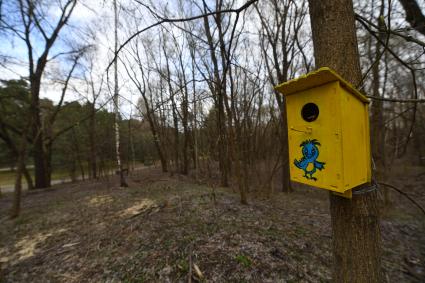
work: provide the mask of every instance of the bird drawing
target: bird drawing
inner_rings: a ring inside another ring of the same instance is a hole
[[[321,162],[316,160],[319,155],[319,149],[318,146],[322,145],[316,139],[311,140],[306,140],[301,143],[299,147],[302,147],[302,152],[303,156],[300,160],[294,159],[294,165],[298,168],[304,170],[304,177],[310,180],[316,181],[318,179],[312,175],[319,169],[320,170],[324,169],[325,162]]]

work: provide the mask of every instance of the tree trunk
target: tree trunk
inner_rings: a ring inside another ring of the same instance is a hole
[[[180,172],[180,153],[179,155],[180,149],[179,133],[178,126],[178,120],[177,107],[174,98],[174,94],[172,94],[172,91],[170,87],[170,92],[172,104],[172,113],[174,129],[174,150],[175,166],[175,170],[176,172]]]
[[[82,180],[85,180],[85,176],[84,167],[82,163],[81,157],[81,153],[78,140],[75,132],[75,128],[73,128],[72,131],[72,136],[74,143],[74,147],[75,151],[74,153],[75,159],[73,160],[78,162],[77,163],[79,167]],[[75,166],[75,163],[72,165]]]
[[[384,102],[379,100],[374,100],[371,107],[372,121],[371,127],[372,141],[372,155],[377,169],[376,171],[378,180],[382,178],[385,171],[385,136],[384,113]],[[373,61],[372,74],[373,80],[372,85],[373,97],[381,97],[380,89],[379,72],[380,70],[379,65],[381,57],[381,47],[379,42],[377,41],[375,45],[375,57]],[[377,23],[380,28],[385,29],[384,23],[380,19],[382,15],[383,18],[384,10],[384,1],[382,1],[380,11],[380,16]],[[379,35],[381,40],[385,41],[386,34],[382,31]]]
[[[24,164],[24,152],[20,152],[20,156],[18,158],[18,164],[16,172],[15,186],[14,190],[13,203],[10,216],[11,218],[15,218],[19,216],[21,207],[22,182],[22,176]]]
[[[195,173],[195,180],[198,181],[199,171],[198,147],[197,126],[197,107],[196,90],[195,73],[193,70],[192,72],[193,95],[193,125],[192,129],[193,137],[193,158]],[[192,66],[195,66],[194,57],[192,57]]]
[[[182,65],[182,67],[184,79],[183,78],[184,83],[184,90],[182,106],[183,115],[182,119],[183,131],[184,135],[183,152],[183,163],[182,174],[186,175],[188,174],[189,166],[189,156],[188,158],[189,146],[190,136],[188,126],[188,95],[187,84],[183,67]]]
[[[91,107],[91,114],[89,123],[90,127],[89,136],[90,148],[90,152],[89,156],[90,160],[90,167],[89,171],[92,178],[97,179],[97,171],[96,150],[96,144],[95,140],[96,132],[96,115],[95,102],[93,101],[94,102],[90,105]]]
[[[44,138],[42,127],[40,114],[39,99],[39,94],[41,77],[39,78],[31,78],[31,112],[33,123],[32,130],[34,148],[33,151],[34,165],[35,189],[50,187],[50,183],[48,180],[48,172],[45,156],[44,145],[43,136]]]
[[[292,191],[291,183],[290,182],[290,175],[289,154],[288,135],[287,130],[288,126],[287,125],[287,121],[285,105],[286,104],[285,100],[282,101],[283,109],[280,110],[281,117],[280,122],[281,130],[282,128],[280,135],[281,135],[281,139],[282,161],[282,191],[288,193]]]
[[[26,170],[25,166],[25,162],[27,150],[27,133],[32,121],[30,121],[24,130],[21,137],[21,143],[18,149],[18,155],[16,175],[15,183],[15,187],[12,208],[10,214],[10,218],[15,218],[19,216],[21,208],[22,181],[22,175]]]
[[[116,0],[114,0],[114,45],[115,43],[114,50],[115,57],[114,64],[114,110],[115,116],[114,114],[115,122],[114,120],[115,136],[115,143],[117,166],[119,171],[120,181],[120,187],[129,187],[125,179],[123,169],[121,158],[120,137],[120,117],[118,99],[118,72],[117,68],[118,58],[118,37],[117,33],[118,23],[117,4]]]
[[[330,194],[330,209],[332,225],[334,264],[333,274],[334,282],[382,282],[381,263],[380,259],[381,253],[381,243],[376,191],[354,196],[351,200]],[[357,44],[354,15],[352,0],[329,0],[319,1],[309,0],[310,14],[314,48],[316,67],[326,66],[333,69],[355,86],[361,81],[361,74]]]
[[[28,191],[29,190],[34,190],[34,186],[31,175],[30,174],[28,171],[28,170],[25,165],[23,169],[23,173],[25,177],[27,184]]]
[[[226,133],[225,134],[226,128],[224,106],[224,97],[225,93],[223,93],[225,89],[224,85],[225,81],[225,78],[221,79],[220,76],[218,64],[218,60],[215,51],[216,49],[213,37],[211,33],[208,17],[204,17],[204,24],[205,32],[208,42],[210,48],[210,52],[211,60],[213,64],[213,82],[210,87],[211,91],[214,96],[216,115],[216,120],[218,132],[219,162],[219,167],[221,176],[220,179],[220,185],[223,187],[229,187],[229,181],[230,169],[231,161],[229,157],[229,150],[227,146]]]
[[[182,112],[182,122],[184,138],[183,147],[183,164],[182,173],[187,176],[189,169],[189,155],[188,157],[189,151],[190,140],[189,125],[189,113],[188,88],[188,84],[186,76],[186,73],[183,60],[183,56],[181,52],[179,54],[179,63],[181,70],[181,75],[179,80],[182,87],[183,92],[182,97],[182,106],[181,104]]]
[[[130,118],[128,124],[129,130],[128,128],[129,134],[129,150],[130,152],[129,157],[131,154],[131,166],[130,165],[130,158],[128,158],[128,168],[130,171],[130,166],[131,168],[131,171],[134,171],[136,167],[136,160],[134,144],[133,140],[132,129],[131,120],[132,122],[132,116],[130,113]]]

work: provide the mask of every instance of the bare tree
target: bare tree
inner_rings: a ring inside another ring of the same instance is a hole
[[[33,125],[31,134],[34,147],[35,183],[35,188],[42,188],[50,186],[49,158],[49,154],[46,150],[45,141],[45,135],[41,121],[40,104],[40,88],[43,75],[48,62],[64,53],[57,54],[49,58],[50,53],[55,42],[57,41],[59,34],[68,22],[77,2],[76,0],[68,0],[57,7],[60,12],[55,24],[52,27],[48,16],[48,4],[43,2],[28,0],[19,0],[13,8],[12,14],[7,18],[2,18],[2,26],[12,34],[23,41],[27,48],[29,78],[31,94],[31,104],[30,111],[32,114]],[[39,36],[44,40],[44,44],[35,43],[35,35]],[[37,49],[41,46],[43,46],[42,50]],[[65,53],[73,53],[73,50]]]
[[[301,43],[299,39],[299,34],[305,18],[306,12],[305,1],[301,1],[301,6],[292,0],[284,1],[273,0],[262,5],[256,3],[255,7],[261,21],[260,38],[259,38],[262,54],[265,60],[269,79],[272,85],[277,85],[278,83],[287,81],[290,76],[291,65],[293,65],[298,53],[302,54],[304,59],[306,72],[308,70],[311,63],[307,60]],[[274,94],[280,111],[280,142],[283,159],[282,162],[282,191],[287,192],[291,191],[291,187],[289,175],[289,158],[287,128],[285,98],[275,90]],[[274,15],[271,19],[267,16],[270,14]]]
[[[120,187],[129,187],[125,179],[122,161],[121,160],[121,152],[120,129],[120,122],[119,101],[119,97],[118,74],[118,15],[117,2],[118,1],[114,0],[113,4],[114,6],[114,65],[114,91],[113,98],[115,119],[114,123],[115,139],[115,150],[116,158],[120,179]]]

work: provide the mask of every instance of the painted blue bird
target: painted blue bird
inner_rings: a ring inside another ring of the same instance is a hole
[[[302,151],[303,157],[299,161],[295,159],[293,164],[298,168],[304,171],[304,177],[315,181],[318,179],[313,176],[317,169],[322,170],[325,164],[326,163],[315,160],[318,158],[319,152],[318,146],[321,144],[315,139],[309,140],[303,141],[299,146],[302,147]]]

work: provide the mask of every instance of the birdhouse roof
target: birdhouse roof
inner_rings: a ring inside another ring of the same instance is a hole
[[[334,71],[327,67],[322,67],[322,68],[304,75],[300,77],[283,83],[275,86],[275,90],[279,91],[281,93],[286,96],[302,91],[309,89],[335,81],[339,81],[342,87],[351,93],[360,100],[365,103],[369,103],[369,100],[353,86]]]

